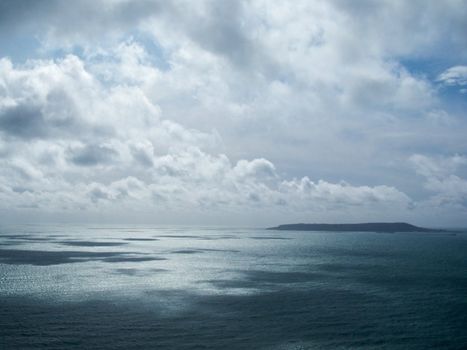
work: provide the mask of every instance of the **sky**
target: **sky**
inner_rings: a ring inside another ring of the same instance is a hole
[[[0,221],[5,222],[78,222],[261,226],[298,222],[332,222],[404,221],[425,226],[467,226],[467,1],[456,0],[406,1],[335,0],[311,1],[230,0],[170,1],[91,0],[75,1],[41,0],[0,0]]]

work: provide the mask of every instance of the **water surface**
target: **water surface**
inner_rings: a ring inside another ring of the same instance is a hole
[[[0,228],[0,348],[5,349],[220,349],[462,349],[467,347],[467,237],[462,231],[456,234],[435,233],[407,234],[268,231],[260,229],[135,226],[20,225]]]

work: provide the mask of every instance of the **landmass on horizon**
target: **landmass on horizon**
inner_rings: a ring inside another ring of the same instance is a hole
[[[309,224],[302,223],[294,224],[286,224],[268,228],[267,230],[310,231],[327,231],[350,232],[360,231],[367,232],[385,232],[389,233],[400,232],[447,232],[446,230],[426,228],[420,227],[403,222],[387,223],[377,223],[359,223],[351,224],[347,223],[343,224],[315,224],[317,223]]]

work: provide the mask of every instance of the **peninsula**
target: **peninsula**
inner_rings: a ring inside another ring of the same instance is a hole
[[[444,230],[424,228],[401,222],[396,223],[368,223],[346,224],[306,224],[304,223],[280,225],[276,227],[266,228],[269,230],[282,230],[305,231],[324,231],[347,232],[384,232],[388,233],[401,232],[445,232]]]

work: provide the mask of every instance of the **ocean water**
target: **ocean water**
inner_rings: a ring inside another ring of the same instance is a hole
[[[0,227],[0,349],[467,349],[467,232],[447,233],[406,234],[269,231],[261,229],[199,227],[27,225]]]

